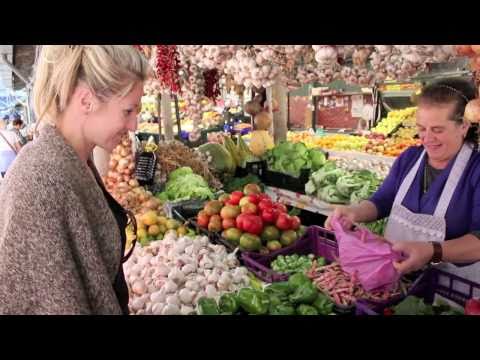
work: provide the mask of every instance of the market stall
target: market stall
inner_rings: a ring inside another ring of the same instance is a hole
[[[130,309],[133,314],[164,315],[210,314],[315,315],[346,314],[446,314],[473,313],[480,295],[480,285],[433,269],[403,277],[397,276],[392,266],[395,253],[377,240],[384,232],[386,220],[361,225],[351,234],[338,223],[332,233],[322,228],[324,219],[331,214],[334,206],[354,204],[368,198],[380,187],[397,157],[409,147],[420,145],[415,124],[416,110],[414,96],[422,87],[411,79],[434,63],[447,62],[460,56],[472,56],[471,67],[467,71],[473,78],[478,70],[478,45],[467,49],[446,45],[441,46],[251,45],[140,46],[158,73],[146,86],[139,126],[139,133],[165,135],[154,140],[147,138],[141,143],[125,139],[112,155],[105,179],[108,190],[126,207],[135,212],[138,228],[128,227],[129,240],[138,239],[133,257],[124,266],[131,297]],[[374,260],[386,269],[381,275],[366,266],[356,267],[347,261],[337,240],[347,236],[360,238],[385,255]],[[142,187],[135,178],[136,161],[141,153],[155,154],[154,178],[152,184]],[[328,87],[337,80],[358,86],[358,91],[348,92]],[[466,116],[473,122],[479,122],[478,99],[468,106]],[[319,215],[317,226],[303,226],[302,211]],[[308,92],[297,99],[288,96],[289,91],[314,83],[322,86],[308,86]],[[387,99],[394,97],[408,99],[397,106]],[[453,285],[456,280],[466,288],[463,292]],[[219,127],[207,137],[206,130]],[[290,105],[297,101],[300,111]],[[289,116],[288,109],[292,109],[294,120]],[[288,133],[288,124],[296,124]]]

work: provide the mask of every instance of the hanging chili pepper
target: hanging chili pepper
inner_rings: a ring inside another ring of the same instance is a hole
[[[213,70],[208,70],[203,73],[205,85],[204,86],[204,90],[205,96],[213,100],[215,100],[220,94],[219,83],[219,79],[220,77],[218,72],[217,69],[211,69]]]
[[[163,87],[170,89],[174,93],[178,93],[180,90],[180,85],[178,72],[180,68],[180,65],[176,45],[157,45],[156,48],[157,52],[156,53],[156,69],[158,77]]]

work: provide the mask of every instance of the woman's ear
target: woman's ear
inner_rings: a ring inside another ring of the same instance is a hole
[[[79,84],[75,90],[73,97],[75,98],[81,112],[85,115],[87,115],[94,111],[95,102],[96,98],[93,92],[89,87],[82,84]]]

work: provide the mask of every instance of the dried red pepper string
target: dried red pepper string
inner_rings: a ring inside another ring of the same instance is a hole
[[[163,87],[170,89],[174,93],[180,93],[180,82],[178,73],[180,68],[180,63],[177,49],[176,45],[157,45],[156,48],[157,52],[156,65],[157,74],[160,81]]]
[[[204,79],[204,92],[205,96],[213,100],[215,100],[220,94],[219,83],[219,79],[220,77],[218,72],[216,68],[211,70],[206,71],[203,73]]]

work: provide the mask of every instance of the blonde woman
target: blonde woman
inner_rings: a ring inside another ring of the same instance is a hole
[[[33,93],[36,117],[43,125],[35,141],[26,145],[11,168],[0,190],[0,308],[0,314],[128,314],[128,293],[121,265],[125,244],[126,213],[105,190],[91,161],[92,150],[97,145],[110,153],[124,134],[136,130],[136,119],[143,90],[143,82],[148,76],[148,64],[139,52],[130,46],[102,45],[66,46],[43,46],[37,60]]]

